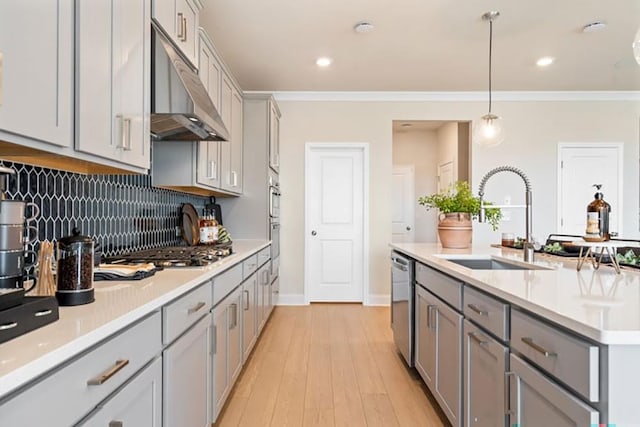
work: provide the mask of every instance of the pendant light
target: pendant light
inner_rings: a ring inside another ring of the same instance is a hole
[[[488,113],[475,121],[474,126],[473,139],[475,143],[481,146],[490,147],[496,146],[502,143],[505,137],[502,124],[502,121],[500,117],[492,113],[492,55],[493,21],[499,17],[500,13],[497,11],[491,11],[482,15],[482,19],[489,22],[489,106]]]

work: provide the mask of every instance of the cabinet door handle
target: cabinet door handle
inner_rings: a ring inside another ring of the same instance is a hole
[[[477,313],[478,315],[482,316],[486,316],[488,315],[488,311],[480,310],[482,309],[478,308],[475,304],[468,304],[467,306],[473,311]]]
[[[182,41],[187,42],[187,32],[188,34],[187,27],[188,29],[187,22],[187,18],[183,16],[182,20],[183,22],[183,37]]]
[[[207,304],[204,302],[198,302],[195,306],[188,309],[187,313],[190,315],[195,313],[204,307]]]
[[[232,184],[230,184],[234,187],[237,187],[237,172],[235,171],[231,171],[232,180]]]
[[[212,328],[212,333],[213,337],[212,338],[212,351],[214,355],[217,354],[217,326],[215,323]]]
[[[232,321],[229,322],[229,330],[234,329],[237,325],[237,304],[233,303],[228,307],[231,309],[228,313],[232,315],[231,316]]]
[[[8,323],[0,325],[0,331],[12,329],[18,326],[18,323],[16,322],[11,322],[13,323]]]
[[[432,326],[432,311],[433,309],[437,309],[437,305],[427,305],[427,326],[430,330]]]
[[[262,273],[263,279],[263,286],[267,286],[268,284],[268,270],[265,269]]]
[[[208,170],[209,172],[209,176],[207,176],[207,179],[215,179],[217,175],[216,161],[210,161]]]
[[[130,363],[128,359],[122,359],[116,361],[115,365],[97,377],[94,378],[87,381],[87,385],[100,385],[106,382],[126,366]]]
[[[45,309],[47,310],[42,310],[35,313],[34,316],[37,317],[41,317],[49,315],[53,312],[52,311],[51,309]]]
[[[245,301],[246,303],[244,309],[246,311],[248,311],[250,307],[249,296],[249,291],[247,290],[245,290],[243,291],[246,297]]]
[[[122,147],[124,151],[131,151],[131,119],[126,117],[123,121],[123,147]]]
[[[515,372],[507,371],[504,377],[504,406],[506,415],[516,414],[519,423],[519,414],[511,410],[510,403],[509,393],[510,385],[509,377],[512,376],[516,379],[517,382],[516,387],[517,397],[519,400],[519,381],[518,377]],[[520,402],[515,402],[518,403]]]
[[[488,345],[488,341],[483,340],[474,332],[470,332],[468,335],[477,343],[482,346],[484,346]]]
[[[177,14],[178,24],[178,31],[177,35],[178,39],[182,40],[184,36],[184,31],[185,31],[183,14],[184,13],[180,12]]]
[[[551,352],[547,350],[543,347],[538,344],[535,343],[531,337],[522,337],[521,341],[545,357],[553,357],[557,356],[557,354],[553,352]]]

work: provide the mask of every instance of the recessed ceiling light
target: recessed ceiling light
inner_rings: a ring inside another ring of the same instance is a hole
[[[542,57],[537,60],[536,65],[540,67],[546,67],[550,65],[554,62],[555,58],[547,56],[548,57]]]
[[[327,57],[321,57],[316,60],[316,64],[320,67],[327,67],[332,64],[332,59]]]
[[[354,26],[354,30],[358,33],[368,33],[374,30],[374,26],[373,24],[369,22],[364,21],[358,23]]]
[[[400,126],[405,127],[410,127],[413,125],[410,123],[404,123]]]
[[[606,27],[606,23],[601,21],[595,21],[585,25],[582,30],[584,33],[588,33],[595,32],[602,30]]]

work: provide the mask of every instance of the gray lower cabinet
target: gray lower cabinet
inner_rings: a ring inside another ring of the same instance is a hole
[[[127,426],[144,427],[162,427],[162,361],[158,357],[148,366],[138,374],[117,393],[114,397],[99,405],[97,409],[78,425],[84,427],[94,426],[99,427],[123,427]]]
[[[428,291],[419,284],[416,288],[416,367],[453,426],[461,426],[462,400],[461,371],[462,349],[461,343],[463,316],[451,308]]]
[[[257,299],[258,311],[257,317],[258,331],[261,331],[264,326],[269,315],[271,306],[270,303],[270,264],[268,263],[258,269],[257,275],[258,285]]]
[[[252,350],[257,338],[257,275],[253,274],[246,280],[242,283],[242,299],[243,305],[242,310],[242,325],[243,337],[242,341],[243,353],[243,361],[246,361]]]
[[[203,427],[210,425],[209,408],[210,372],[209,356],[211,347],[211,315],[207,314],[163,352],[163,367],[164,373],[163,390],[164,400],[163,427],[180,427],[184,426]]]
[[[505,383],[505,373],[508,360],[509,349],[468,320],[464,319],[464,326],[463,343],[464,349],[464,363],[463,367],[464,379],[464,427],[505,427],[507,422],[505,401],[507,397]]]
[[[588,426],[599,425],[599,412],[579,400],[563,389],[516,355],[511,354],[509,379],[510,393],[510,424],[522,427],[549,426],[559,427],[580,426]]]
[[[242,287],[239,286],[214,307],[212,320],[215,344],[211,362],[213,369],[212,398],[212,421],[215,421],[227,398],[231,389],[241,370],[242,364],[242,354],[241,317],[240,313],[242,302]]]

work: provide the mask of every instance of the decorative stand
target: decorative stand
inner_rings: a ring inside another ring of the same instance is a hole
[[[620,273],[620,266],[616,257],[616,248],[621,247],[628,246],[628,242],[616,241],[590,242],[583,242],[577,241],[572,243],[580,247],[579,260],[578,258],[577,270],[580,271],[585,261],[590,260],[593,268],[597,270],[600,266],[602,259],[605,254],[608,255],[615,269],[616,273]]]

